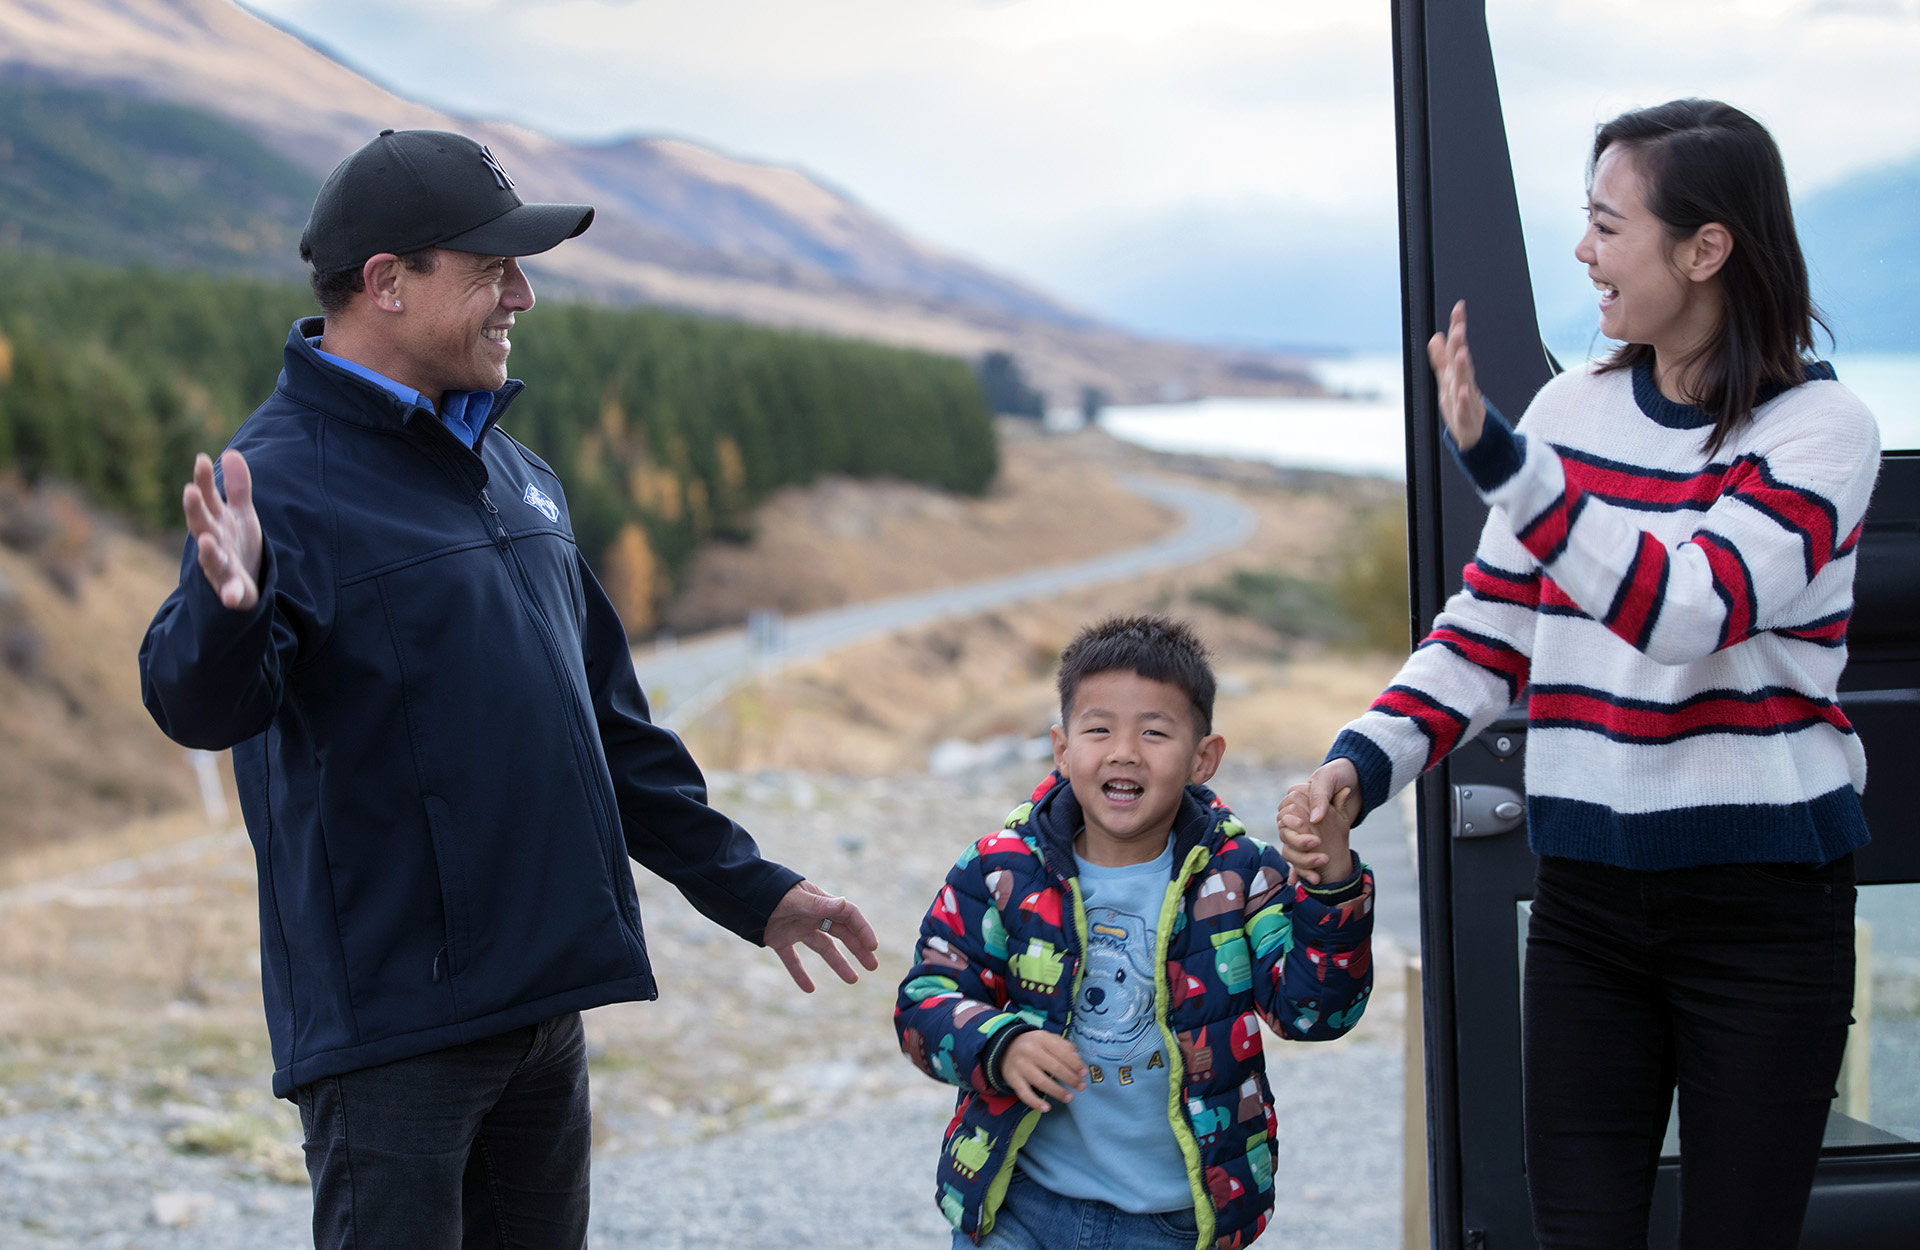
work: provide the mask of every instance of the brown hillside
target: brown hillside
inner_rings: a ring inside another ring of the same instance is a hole
[[[1004,417],[1000,422],[1001,472],[985,497],[974,499],[904,482],[836,477],[779,491],[756,511],[750,543],[710,543],[696,555],[682,590],[663,612],[663,624],[681,633],[740,623],[755,609],[770,608],[794,614],[1003,575],[1024,568],[1067,563],[1156,540],[1175,522],[1172,514],[1119,487],[1112,470],[1093,461],[1113,441],[1095,430],[1065,437],[1042,435],[1033,421]]]
[[[974,357],[994,349],[1014,352],[1031,378],[1061,403],[1074,402],[1083,386],[1096,386],[1119,402],[1148,402],[1171,395],[1300,394],[1316,389],[1297,358],[1141,338],[1107,325],[1023,283],[932,247],[801,169],[731,157],[680,139],[635,137],[612,143],[575,144],[510,123],[458,117],[396,94],[230,0],[0,0],[0,73],[171,101],[223,115],[319,176],[383,127],[457,129],[487,143],[513,172],[527,198],[596,204],[592,231],[530,264],[542,280],[609,303],[643,302]]]
[[[159,548],[122,534],[66,491],[0,482],[0,796],[0,857],[98,832],[197,802],[197,785],[180,749],[159,732],[140,703],[136,652],[150,616],[177,580],[176,566]]]

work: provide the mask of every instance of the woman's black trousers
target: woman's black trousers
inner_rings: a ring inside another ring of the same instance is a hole
[[[1854,978],[1854,869],[1851,855],[1824,865],[1742,864],[1643,873],[1551,856],[1541,859],[1526,948],[1523,1019],[1527,1170],[1536,1232],[1543,1249],[1645,1250],[1655,1171],[1676,1085],[1680,1098],[1682,1250],[1790,1250],[1796,1246],[1850,1021]]]

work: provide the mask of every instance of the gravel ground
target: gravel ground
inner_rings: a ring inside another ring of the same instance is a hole
[[[642,876],[642,906],[663,982],[660,1003],[618,1005],[588,1014],[596,1110],[594,1244],[604,1247],[941,1247],[948,1241],[930,1193],[933,1163],[952,1097],[898,1056],[887,1015],[921,913],[958,847],[996,823],[1035,778],[1032,765],[945,778],[916,775],[874,781],[785,773],[714,777],[715,800],[757,832],[765,851],[859,901],[883,939],[882,972],[852,988],[828,983],[813,997],[795,993],[773,957],[711,928],[669,890]],[[265,1099],[266,1068],[214,1078],[191,1073],[159,1104],[127,1074],[106,1071],[34,1075],[16,1055],[10,1062],[0,1120],[0,1247],[257,1250],[309,1245],[310,1202],[297,1179],[298,1123],[289,1105]],[[1401,1117],[1401,954],[1416,943],[1411,873],[1399,808],[1379,812],[1357,841],[1381,881],[1377,995],[1367,1017],[1349,1039],[1313,1047],[1270,1043],[1268,1063],[1284,1120],[1276,1241],[1301,1250],[1386,1250],[1399,1244]],[[1290,775],[1230,761],[1217,786],[1258,832]],[[233,864],[213,861],[201,871],[230,878]],[[153,893],[153,882],[129,881],[126,889]]]

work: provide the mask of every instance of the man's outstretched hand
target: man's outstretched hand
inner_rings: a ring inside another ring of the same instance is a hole
[[[1429,361],[1436,376],[1442,419],[1462,452],[1476,445],[1484,428],[1486,405],[1477,383],[1468,345],[1465,300],[1460,300],[1453,307],[1446,333],[1435,333],[1428,342]]]
[[[763,936],[764,944],[774,950],[798,987],[811,994],[816,986],[799,958],[795,945],[805,945],[819,955],[843,982],[854,984],[858,976],[834,941],[842,943],[868,971],[877,971],[877,940],[871,926],[853,903],[842,897],[829,895],[806,880],[792,886],[769,918]],[[820,926],[823,919],[831,924],[825,931]]]
[[[205,453],[196,456],[192,481],[183,490],[183,509],[189,531],[196,542],[199,567],[225,607],[236,610],[250,610],[258,601],[263,542],[258,518],[252,505],[250,472],[242,454],[230,448],[221,455],[221,469],[227,494],[224,500],[215,485],[213,463]]]

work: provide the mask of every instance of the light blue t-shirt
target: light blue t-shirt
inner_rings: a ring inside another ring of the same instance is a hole
[[[1156,925],[1172,873],[1171,836],[1167,848],[1151,863],[1106,868],[1075,857],[1088,925],[1087,951],[1067,1035],[1089,1068],[1089,1087],[1044,1114],[1019,1156],[1019,1166],[1036,1182],[1061,1196],[1105,1202],[1134,1214],[1190,1209],[1194,1201],[1183,1156],[1169,1121],[1169,1064],[1155,1016]]]

